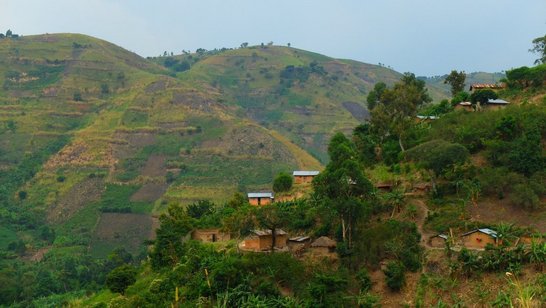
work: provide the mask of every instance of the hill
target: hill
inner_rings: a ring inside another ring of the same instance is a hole
[[[467,73],[465,83],[464,90],[469,92],[470,85],[475,84],[494,84],[500,82],[501,79],[505,78],[505,74],[501,73],[474,72],[473,72],[471,73]],[[430,88],[438,89],[439,93],[437,95],[445,97],[449,97],[451,95],[450,90],[450,86],[444,83],[444,81],[448,75],[427,77],[425,76],[419,78],[425,81]]]
[[[238,108],[238,114],[249,118],[266,127],[272,127],[315,156],[323,163],[327,162],[326,143],[334,130],[348,132],[356,125],[369,117],[365,103],[367,94],[377,82],[384,82],[388,85],[392,85],[401,78],[401,74],[385,67],[348,60],[336,59],[299,49],[279,46],[251,46],[244,48],[207,51],[201,50],[197,53],[154,58],[153,61],[170,69],[177,78],[200,88],[212,87],[221,93],[222,103]],[[433,98],[438,101],[446,97],[442,87],[432,83],[428,88]]]

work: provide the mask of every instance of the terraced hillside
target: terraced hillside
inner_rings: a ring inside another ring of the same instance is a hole
[[[367,93],[373,88],[374,84],[381,81],[391,85],[400,79],[401,74],[384,67],[348,60],[341,60],[298,49],[278,46],[252,46],[233,50],[216,50],[175,56],[154,58],[153,61],[166,67],[180,80],[187,82],[201,89],[212,88],[222,94],[221,101],[228,106],[235,107],[239,116],[250,118],[265,127],[272,127],[315,156],[323,163],[327,161],[325,153],[326,142],[333,131],[349,131],[360,122],[367,119],[369,115],[365,105]],[[442,88],[435,85],[428,89],[436,100],[446,97]]]
[[[286,47],[264,46],[146,59],[105,41],[79,34],[48,34],[0,39],[0,169],[1,237],[25,241],[31,254],[49,243],[41,239],[40,227],[52,227],[61,241],[60,247],[90,247],[98,254],[108,250],[95,244],[100,241],[115,245],[126,241],[132,250],[139,248],[132,239],[134,234],[148,234],[155,222],[145,219],[160,213],[171,202],[186,204],[205,198],[221,202],[237,191],[270,189],[273,177],[279,172],[297,169],[319,169],[326,161],[325,149],[328,138],[336,131],[349,131],[368,116],[364,102],[368,92],[378,80],[391,84],[399,79],[399,73],[382,67],[348,60],[339,60],[306,51]],[[117,214],[120,222],[113,232],[111,222]],[[144,230],[130,229],[138,223]],[[430,93],[439,93],[433,86]]]

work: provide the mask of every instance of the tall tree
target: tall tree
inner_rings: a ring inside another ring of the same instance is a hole
[[[450,74],[448,75],[444,81],[444,84],[449,84],[451,87],[451,91],[452,97],[453,97],[460,92],[462,92],[464,89],[465,82],[466,78],[466,74],[463,70],[459,72],[455,70],[452,70]]]
[[[328,149],[330,160],[324,171],[319,174],[313,182],[315,193],[317,197],[333,207],[340,219],[341,224],[343,241],[347,243],[350,248],[352,245],[352,239],[353,227],[356,221],[366,215],[367,210],[366,201],[371,200],[373,187],[371,183],[364,175],[362,167],[359,162],[357,154],[351,141],[342,134],[337,132],[330,142]]]
[[[387,89],[382,93],[381,98],[378,104],[371,112],[371,123],[382,136],[394,135],[398,137],[399,145],[401,150],[405,152],[404,141],[417,113],[417,108],[432,101],[425,86],[425,82],[416,78],[414,74],[410,73],[405,73],[400,82],[396,83],[392,89]]]
[[[283,215],[276,204],[272,204],[257,208],[256,217],[258,222],[261,227],[271,231],[272,238],[271,251],[274,251],[276,244],[276,236],[278,231],[286,222],[286,216]]]
[[[368,109],[370,110],[374,109],[381,99],[381,97],[383,93],[387,88],[386,84],[382,82],[379,82],[374,85],[374,89],[370,91],[367,97]]]
[[[529,50],[530,52],[538,54],[539,58],[535,60],[534,64],[537,64],[546,63],[546,34],[542,37],[535,38],[532,42],[534,47]]]

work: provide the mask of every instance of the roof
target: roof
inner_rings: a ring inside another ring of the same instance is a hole
[[[311,247],[336,247],[336,242],[328,237],[324,236],[322,236],[317,239],[311,244]]]
[[[298,171],[291,172],[293,176],[314,176],[319,174],[319,171],[304,171],[298,170]]]
[[[432,236],[433,238],[436,237],[443,238],[441,239],[447,240],[448,238],[448,236],[444,234],[439,234]]]
[[[485,84],[472,84],[470,87],[470,91],[472,91],[474,89],[500,89],[505,88],[506,85],[504,83],[498,84],[487,84],[483,83]]]
[[[252,230],[251,232],[256,235],[259,236],[263,236],[270,235],[272,234],[272,230],[268,229],[264,230]],[[284,230],[280,229],[276,229],[275,235],[285,235],[287,234]]]
[[[383,182],[375,184],[375,187],[378,188],[390,188],[395,184],[388,182]]]
[[[473,104],[470,102],[460,102],[459,105],[464,106],[470,106]]]
[[[427,116],[421,115],[417,115],[417,118],[422,119],[422,120],[425,119],[435,120],[439,118],[438,116],[432,116],[434,115]]]
[[[273,193],[269,192],[259,192],[257,193],[248,193],[248,198],[269,198],[273,199]]]
[[[463,234],[462,236],[466,236],[476,232],[480,232],[488,235],[494,238],[496,238],[498,237],[497,232],[491,229],[487,228],[479,228],[481,229],[476,229]]]
[[[299,242],[303,242],[308,240],[311,238],[308,236],[299,236],[295,237],[289,238],[289,241]]]
[[[487,103],[490,104],[508,104],[510,103],[506,101],[501,99],[489,99]]]

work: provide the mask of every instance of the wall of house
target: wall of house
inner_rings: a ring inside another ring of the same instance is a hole
[[[305,183],[309,183],[312,182],[313,178],[313,176],[295,176],[294,178],[294,182],[297,184]]]
[[[433,237],[429,240],[429,244],[433,247],[445,247],[445,240],[439,237]]]
[[[259,205],[259,198],[249,198],[249,200],[248,200],[250,205],[256,206]]]
[[[496,245],[495,239],[492,237],[486,234],[479,232],[475,232],[473,233],[463,237],[463,244],[465,247],[472,248],[484,248],[488,244]]]
[[[222,232],[221,233],[219,229],[207,229],[203,230],[195,230],[192,234],[192,239],[197,240],[199,240],[205,242],[211,242],[226,241],[230,240],[230,235],[226,233]]]
[[[261,250],[260,247],[260,239],[257,237],[249,237],[251,238],[246,238],[244,241],[244,248],[248,250],[253,250],[257,251]]]
[[[267,205],[271,203],[273,201],[269,198],[258,198],[260,199],[259,201],[259,205]]]

